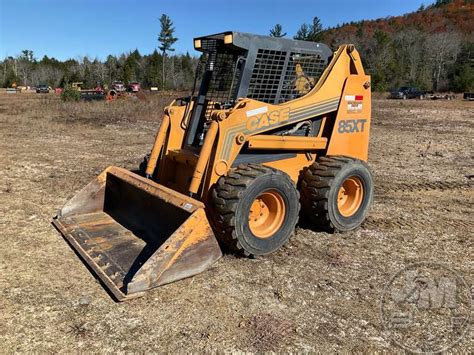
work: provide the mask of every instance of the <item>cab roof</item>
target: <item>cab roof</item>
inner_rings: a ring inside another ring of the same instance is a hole
[[[243,50],[262,49],[280,51],[311,52],[319,52],[324,56],[330,56],[332,53],[331,49],[324,43],[306,41],[258,35],[247,33],[232,31],[227,31],[225,32],[199,37],[194,38],[195,49],[202,52],[207,52],[208,50],[204,43],[210,40],[215,40],[230,47],[230,48]]]

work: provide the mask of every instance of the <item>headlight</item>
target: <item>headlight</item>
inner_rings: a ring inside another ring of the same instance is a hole
[[[232,44],[233,42],[233,35],[231,34],[227,34],[229,35],[225,35],[224,38],[224,43],[227,44]]]

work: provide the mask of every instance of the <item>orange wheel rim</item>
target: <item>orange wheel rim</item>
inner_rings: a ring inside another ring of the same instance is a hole
[[[363,185],[361,179],[355,176],[347,178],[339,189],[338,196],[338,208],[341,215],[345,217],[349,217],[353,215],[357,212],[361,205],[363,200],[364,194]]]
[[[280,229],[284,221],[286,209],[284,201],[280,193],[274,190],[270,190],[262,193],[254,200],[251,206],[248,219],[249,221],[249,227],[252,233],[257,237],[262,239],[271,237],[273,235]]]

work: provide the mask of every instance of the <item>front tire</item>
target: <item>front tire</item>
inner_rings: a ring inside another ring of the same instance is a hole
[[[360,160],[339,156],[321,157],[318,161],[308,168],[301,182],[302,205],[305,216],[308,221],[323,229],[331,231],[349,231],[355,229],[361,225],[367,214],[373,199],[373,178],[366,164]]]
[[[300,207],[299,194],[289,176],[281,171],[257,164],[242,164],[225,176],[220,178],[212,193],[211,200],[213,225],[219,240],[230,249],[247,256],[268,254],[275,251],[285,244],[293,233],[298,219]]]

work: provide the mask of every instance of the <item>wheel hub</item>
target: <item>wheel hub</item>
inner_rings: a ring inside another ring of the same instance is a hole
[[[338,194],[338,198],[337,202],[339,211],[344,217],[349,217],[355,214],[361,205],[363,200],[364,193],[363,189],[363,185],[361,179],[355,176],[353,176],[346,179],[343,183],[339,189]]]
[[[279,230],[283,223],[286,209],[284,201],[279,192],[275,190],[269,190],[271,191],[266,191],[259,195],[253,202],[250,208],[248,222],[249,220],[249,228],[254,235],[259,238],[267,238],[272,236]]]

